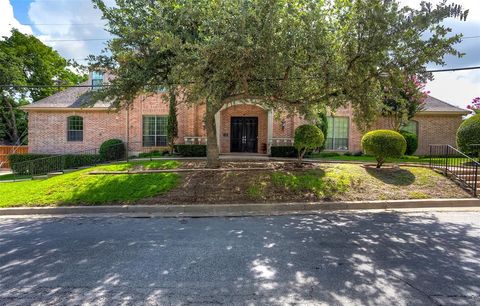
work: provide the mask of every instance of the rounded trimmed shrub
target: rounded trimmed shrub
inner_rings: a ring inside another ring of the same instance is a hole
[[[322,146],[324,142],[324,135],[318,127],[314,125],[302,125],[297,127],[295,131],[294,140],[294,146],[296,150],[297,148],[299,161],[301,161],[304,155],[307,150],[312,150],[318,148]]]
[[[361,141],[362,147],[366,154],[372,155],[376,158],[377,162],[377,168],[380,168],[387,158],[398,158],[402,156],[405,152],[407,147],[407,143],[404,137],[399,133],[395,131],[391,130],[375,130],[367,133],[363,136]]]
[[[412,155],[414,154],[418,147],[418,137],[414,134],[410,132],[406,131],[400,131],[400,134],[405,138],[407,145],[405,155]]]
[[[125,158],[125,154],[126,150],[125,145],[122,140],[116,139],[111,139],[102,143],[100,147],[99,152],[101,160],[105,161],[109,161],[120,160],[124,158]]]
[[[480,147],[473,147],[470,145],[480,144],[480,114],[477,114],[463,121],[459,128],[457,132],[457,145],[459,149],[463,152],[468,154],[477,153],[480,151]]]

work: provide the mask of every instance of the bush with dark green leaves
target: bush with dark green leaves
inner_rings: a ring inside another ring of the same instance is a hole
[[[371,155],[375,157],[377,161],[377,168],[381,167],[387,158],[399,158],[404,155],[407,147],[407,143],[404,137],[399,133],[395,131],[389,130],[375,130],[365,134],[362,138],[361,143],[364,150],[366,154]]]
[[[400,134],[405,138],[407,145],[406,151],[405,154],[408,155],[413,155],[417,149],[418,147],[418,137],[414,134],[410,132],[406,131],[400,131]]]
[[[460,150],[465,153],[470,154],[477,154],[480,150],[480,146],[478,146],[480,143],[480,114],[477,114],[463,121],[459,128],[457,132],[457,145]]]
[[[99,152],[100,156],[103,161],[112,161],[121,160],[125,158],[126,156],[126,149],[125,145],[122,140],[116,139],[111,139],[102,143],[100,147]]]
[[[322,146],[324,142],[324,136],[321,130],[317,126],[313,125],[302,125],[297,127],[295,131],[294,140],[294,146],[298,152],[298,160],[300,164],[305,154],[308,150],[312,150],[318,148]]]
[[[188,144],[185,144],[181,145],[175,145],[175,150],[177,151],[180,156],[187,157],[206,157],[207,155],[206,145],[192,144],[193,145]]]
[[[272,146],[271,149],[271,156],[274,157],[297,157],[298,153],[294,146]]]

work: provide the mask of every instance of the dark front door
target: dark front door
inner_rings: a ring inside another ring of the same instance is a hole
[[[248,152],[257,153],[258,123],[258,117],[231,117],[231,143],[230,152]]]

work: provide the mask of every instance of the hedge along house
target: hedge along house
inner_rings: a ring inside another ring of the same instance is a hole
[[[74,153],[97,148],[106,140],[116,138],[128,143],[130,154],[154,150],[165,150],[167,143],[167,125],[168,107],[165,90],[159,89],[157,93],[139,96],[127,111],[111,109],[109,103],[99,102],[90,107],[86,106],[91,89],[88,85],[98,85],[107,81],[107,76],[92,72],[88,81],[82,84],[88,87],[72,87],[24,107],[29,115],[29,152],[34,153]],[[225,107],[216,114],[217,137],[220,153],[252,153],[269,154],[271,146],[292,146],[295,127],[308,122],[297,115],[278,114],[260,104],[252,103],[234,103]],[[425,110],[417,114],[405,129],[417,134],[419,139],[419,147],[416,153],[420,155],[428,154],[428,144],[455,144],[456,131],[467,111],[430,97],[426,101]],[[347,107],[338,110],[328,118],[329,127],[326,142],[326,151],[354,152],[361,151],[360,143],[362,134],[354,124],[351,108]],[[178,135],[177,144],[206,144],[206,133],[203,119],[205,112],[205,106],[200,104],[188,105],[182,102],[182,97],[178,97],[177,113],[178,123]],[[389,128],[388,118],[381,118],[374,124],[373,129]]]

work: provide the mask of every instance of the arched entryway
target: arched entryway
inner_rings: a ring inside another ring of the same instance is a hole
[[[220,153],[259,153],[266,154],[268,145],[270,113],[269,110],[255,104],[247,104],[243,103],[229,106],[221,110],[217,115],[217,134],[220,151]]]

